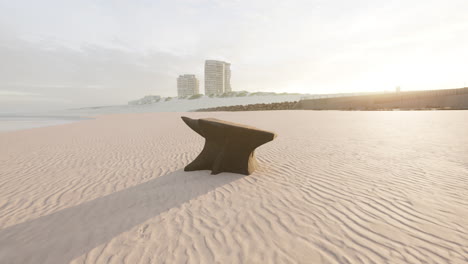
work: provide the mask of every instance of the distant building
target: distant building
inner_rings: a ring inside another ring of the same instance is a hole
[[[199,82],[195,75],[187,74],[183,75],[180,75],[177,79],[177,92],[179,97],[184,96],[191,96],[197,94],[199,94]]]
[[[401,91],[400,86],[397,86],[396,89],[396,93],[400,93]]]
[[[205,60],[205,95],[216,94],[220,94],[232,91],[230,81],[231,76],[230,63],[225,62],[221,61],[211,60]]]

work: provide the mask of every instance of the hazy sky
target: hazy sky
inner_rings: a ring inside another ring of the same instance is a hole
[[[176,96],[176,77],[180,74],[195,73],[202,82],[204,59],[221,59],[232,63],[232,90],[320,93],[393,90],[398,85],[404,90],[468,87],[468,0],[462,0],[375,0],[371,1],[327,0],[314,1],[218,0],[119,1],[89,0],[71,1],[57,0],[25,1],[0,0],[0,112],[23,108],[34,109],[119,104],[150,94]]]

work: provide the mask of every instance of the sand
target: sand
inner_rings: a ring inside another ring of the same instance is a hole
[[[468,263],[468,111],[375,112],[295,111],[261,112],[169,113],[119,114],[99,116],[94,119],[63,125],[0,133],[0,263],[357,263]],[[197,156],[204,141],[180,120],[181,115],[197,118],[213,117],[277,132],[278,138],[256,150],[260,168],[250,176],[225,173],[210,176],[209,171],[184,172],[182,168]]]

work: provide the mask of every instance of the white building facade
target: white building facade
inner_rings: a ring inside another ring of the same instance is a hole
[[[230,63],[222,61],[212,60],[205,60],[205,95],[216,94],[220,94],[231,91],[231,87],[230,80],[231,76]]]
[[[189,96],[199,94],[199,81],[196,77],[195,75],[189,74],[183,74],[185,75],[180,75],[177,79],[177,88],[178,96],[180,97],[185,96]]]

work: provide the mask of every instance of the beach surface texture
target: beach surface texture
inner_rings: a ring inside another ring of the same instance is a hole
[[[264,111],[260,112],[168,113],[111,114],[68,124],[10,132],[0,132],[0,263],[304,263],[468,263],[468,111],[365,112],[311,111]],[[183,172],[183,168],[199,154],[205,141],[181,121],[182,115],[192,118],[216,118],[275,132],[278,136],[275,140],[258,148],[256,154],[259,166],[251,176],[228,173],[213,175],[208,171]]]

